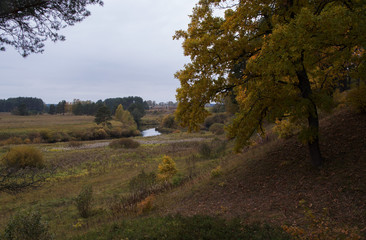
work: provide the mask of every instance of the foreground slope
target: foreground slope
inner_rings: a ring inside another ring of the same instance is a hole
[[[333,225],[357,227],[365,232],[366,219],[366,115],[358,114],[346,109],[342,109],[331,115],[321,119],[321,147],[325,160],[324,166],[319,169],[312,168],[309,159],[308,149],[299,142],[296,137],[285,140],[271,142],[253,148],[245,153],[230,157],[235,159],[233,163],[223,161],[224,172],[220,177],[204,181],[199,186],[195,185],[188,186],[183,190],[177,190],[164,197],[172,198],[171,205],[164,208],[163,213],[180,213],[186,215],[206,214],[211,215],[218,215],[229,218],[240,217],[250,221],[262,221],[271,222],[277,225],[288,224],[302,224],[304,220],[304,211],[298,204],[305,201],[304,205],[320,216],[325,210]]]

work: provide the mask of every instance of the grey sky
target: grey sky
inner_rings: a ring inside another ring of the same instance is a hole
[[[66,41],[54,43],[47,42],[44,54],[33,54],[24,59],[13,48],[7,47],[7,52],[0,52],[0,99],[6,99],[10,97],[40,97],[47,103],[56,103],[62,100],[72,101],[74,99],[89,100],[96,101],[100,99],[115,97],[140,96],[145,100],[166,101],[175,101],[176,88],[179,87],[179,81],[174,78],[174,73],[190,60],[184,56],[180,41],[172,41],[175,30],[186,29],[189,22],[189,16],[197,0],[104,0],[104,7],[95,6],[89,7],[92,15],[77,25],[69,27],[61,31],[66,37]]]

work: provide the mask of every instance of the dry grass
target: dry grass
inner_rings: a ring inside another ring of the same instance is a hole
[[[9,113],[0,113],[0,124],[1,134],[3,135],[7,134],[14,135],[26,134],[35,132],[48,131],[67,131],[82,130],[92,128],[97,126],[94,122],[94,116],[86,116],[64,115],[50,115],[46,114],[42,115],[22,116],[12,115]],[[117,121],[112,121],[112,126],[121,126],[121,123]]]
[[[170,143],[165,136],[155,137],[150,140],[162,142],[158,144],[143,144],[137,149],[114,149],[107,147],[103,147],[87,149],[79,148],[69,148],[67,143],[45,144],[36,144],[32,145],[42,151],[47,164],[58,166],[56,172],[42,187],[22,192],[16,195],[10,195],[0,192],[0,230],[4,229],[6,222],[17,210],[22,209],[34,208],[41,213],[45,220],[49,222],[51,232],[55,233],[57,239],[62,239],[93,229],[104,223],[109,223],[112,219],[116,220],[123,216],[112,213],[111,204],[129,193],[129,181],[143,169],[147,172],[156,171],[163,155],[168,154],[176,161],[178,170],[183,176],[187,174],[185,158],[192,154],[197,153],[196,144],[188,142],[189,135],[184,134],[180,136],[169,137],[178,141],[181,137],[186,141]],[[95,205],[92,216],[78,224],[79,218],[77,210],[74,203],[74,199],[85,184],[92,184],[94,193]],[[198,169],[204,169],[212,160],[201,161]],[[198,134],[192,134],[193,139]]]
[[[364,179],[366,179],[366,115],[355,114],[347,110],[342,110],[321,120],[321,149],[326,160],[324,166],[320,169],[315,169],[311,167],[307,148],[297,141],[296,137],[286,140],[276,141],[256,146],[244,153],[236,155],[231,155],[225,164],[220,164],[223,168],[223,175],[214,179],[207,177],[201,181],[199,187],[195,184],[189,185],[184,189],[177,190],[164,196],[162,202],[165,206],[163,213],[179,213],[187,215],[203,214],[218,215],[229,218],[236,217],[244,217],[248,221],[265,221],[280,225],[296,223],[300,225],[304,223],[304,212],[299,206],[300,200],[305,200],[315,214],[322,214],[324,208],[328,209],[331,223],[341,227],[350,226],[365,231],[366,219],[366,185]]]
[[[212,159],[204,159],[198,156],[198,144],[203,141],[209,142],[215,137],[211,134],[192,134],[182,133],[149,138],[137,149],[112,149],[108,147],[85,149],[63,149],[67,143],[33,145],[43,151],[46,162],[59,166],[56,174],[40,188],[23,192],[14,196],[0,193],[0,229],[4,229],[6,222],[17,209],[33,208],[40,212],[48,222],[57,239],[64,239],[99,228],[125,217],[127,213],[112,213],[111,203],[118,201],[129,194],[129,180],[138,174],[144,169],[146,173],[156,171],[163,155],[168,155],[175,160],[179,173],[184,177],[192,174],[194,178],[173,189],[156,195],[153,208],[150,214],[157,215],[180,213],[186,215],[204,214],[228,218],[239,217],[245,221],[265,221],[277,225],[297,223],[302,224],[304,220],[303,212],[299,206],[299,201],[304,199],[317,214],[325,207],[329,208],[330,220],[340,226],[349,225],[362,229],[366,224],[366,187],[365,183],[366,153],[366,116],[352,113],[345,109],[322,120],[321,125],[322,133],[321,146],[326,162],[322,169],[315,170],[311,167],[306,147],[302,146],[295,137],[286,140],[272,141],[255,145],[242,154],[227,154],[223,157]],[[84,184],[92,184],[94,192],[95,206],[91,217],[80,222],[74,200]],[[212,178],[210,172],[218,166],[222,167],[219,176]],[[5,152],[4,146],[0,152]]]

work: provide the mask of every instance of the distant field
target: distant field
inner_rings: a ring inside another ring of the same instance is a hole
[[[52,129],[62,129],[66,127],[70,128],[71,127],[75,127],[86,126],[90,127],[91,126],[95,126],[94,120],[94,116],[85,116],[63,115],[45,115],[23,116],[19,116],[13,115],[9,113],[0,113],[0,129],[3,130],[31,129],[45,129],[43,128]]]
[[[46,114],[42,115],[22,116],[11,115],[10,113],[0,113],[0,140],[4,140],[13,137],[17,137],[24,138],[28,135],[32,133],[38,133],[42,131],[57,132],[68,132],[81,131],[97,127],[94,121],[94,116],[85,116],[63,115],[50,115]],[[121,125],[118,121],[112,121],[112,126],[117,127]]]

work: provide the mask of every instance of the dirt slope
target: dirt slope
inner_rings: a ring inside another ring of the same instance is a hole
[[[345,109],[321,120],[321,150],[326,161],[322,169],[313,169],[310,165],[309,156],[307,148],[298,142],[296,137],[286,140],[269,143],[251,150],[256,152],[255,156],[245,153],[236,156],[238,164],[230,167],[221,177],[210,180],[199,187],[193,186],[184,197],[176,197],[174,207],[166,211],[169,213],[220,215],[226,217],[232,217],[237,216],[244,217],[250,221],[261,220],[278,224],[290,224],[303,222],[303,211],[299,206],[299,201],[304,199],[314,212],[321,213],[323,208],[327,208],[332,222],[342,225],[358,226],[362,230],[366,225],[366,115],[357,114]]]

